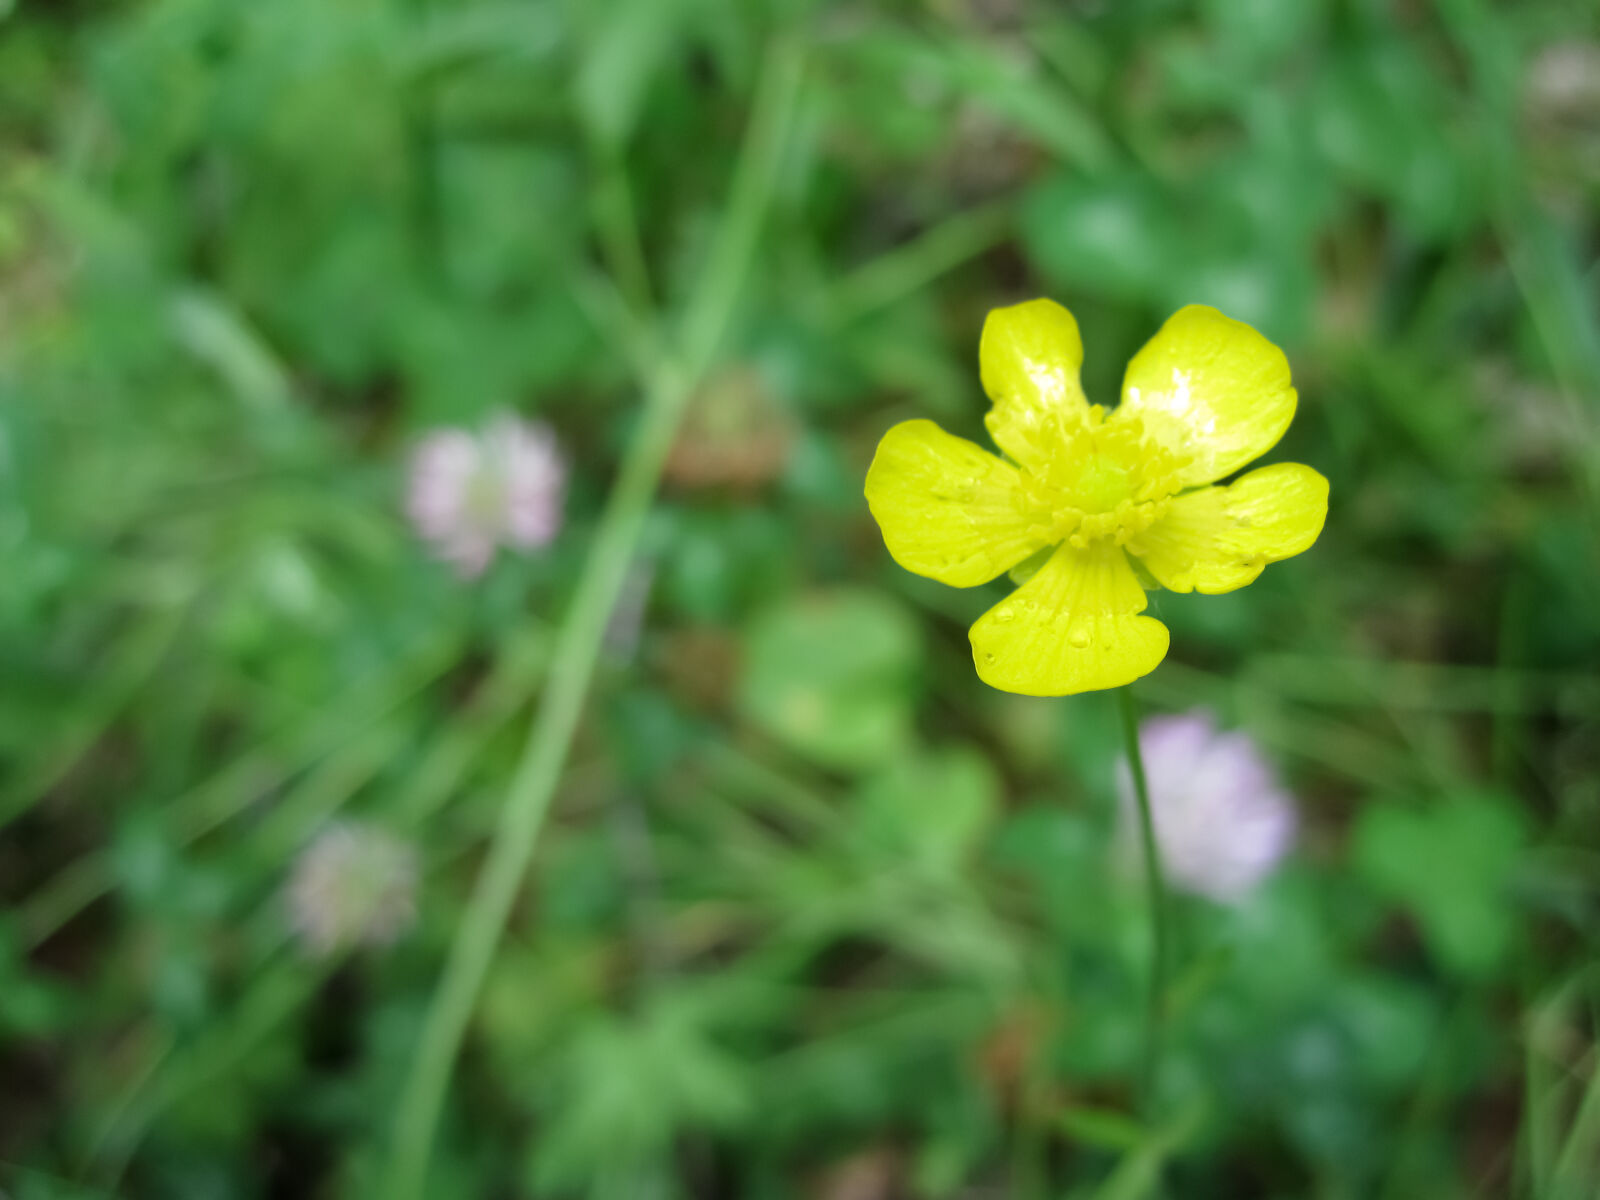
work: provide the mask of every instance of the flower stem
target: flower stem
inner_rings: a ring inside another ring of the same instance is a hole
[[[769,54],[725,213],[700,286],[690,301],[677,357],[660,359],[651,371],[643,412],[609,496],[555,650],[543,695],[475,888],[423,1026],[416,1054],[400,1095],[381,1195],[390,1200],[414,1200],[425,1194],[428,1160],[457,1053],[525,874],[580,719],[602,640],[634,553],[687,400],[712,361],[754,254],[760,226],[769,204],[798,93],[803,49],[798,42],[780,37]]]
[[[1127,755],[1137,801],[1151,928],[1151,962],[1144,1048],[1139,1080],[1147,1117],[1154,1103],[1154,1090],[1162,1052],[1167,968],[1167,939],[1165,889],[1148,788],[1139,739],[1138,707],[1131,686],[1123,686],[1118,692]]]
[[[834,288],[831,319],[840,326],[884,308],[932,281],[943,273],[984,252],[1005,239],[1011,229],[1009,204],[996,203],[963,211],[846,275]]]

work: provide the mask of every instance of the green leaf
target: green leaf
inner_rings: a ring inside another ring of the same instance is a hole
[[[1352,1040],[1354,1065],[1364,1078],[1400,1092],[1414,1086],[1431,1045],[1438,1034],[1440,1011],[1428,992],[1414,983],[1373,973],[1350,976],[1340,981],[1329,998],[1339,1023]]]
[[[1408,910],[1417,919],[1429,948],[1450,970],[1476,977],[1490,974],[1513,942],[1518,918],[1505,893],[1523,844],[1525,822],[1506,802],[1489,795],[1467,795],[1423,809],[1372,804],[1363,813],[1355,834],[1355,863],[1374,889]]]
[[[1285,3],[1281,0],[1206,0],[1202,6],[1205,22],[1211,29],[1218,47],[1250,60],[1258,61],[1287,53],[1306,41],[1321,20],[1321,0],[1297,0],[1293,3]]]
[[[865,782],[858,797],[859,830],[868,841],[934,868],[954,868],[973,847],[995,810],[999,795],[999,778],[987,759],[975,749],[964,747],[943,747],[934,751],[896,759],[884,771]]]
[[[911,739],[912,679],[921,655],[916,626],[902,608],[881,594],[864,590],[844,589],[801,596],[762,616],[749,630],[739,699],[746,717],[794,750],[827,766],[856,770],[882,764],[905,750]]]
[[[1132,174],[1100,181],[1063,173],[1032,189],[1025,198],[1022,216],[1022,238],[1027,254],[1047,280],[1058,287],[1083,290],[1119,299],[1142,300],[1154,298],[1181,247],[1171,210],[1158,187],[1145,176]]]
[[[666,63],[670,62],[679,35],[682,5],[674,0],[627,0],[596,9],[603,15],[581,57],[574,83],[575,101],[580,114],[592,134],[604,145],[619,146],[631,136],[651,85]]]
[[[1404,42],[1394,41],[1344,55],[1319,77],[1312,111],[1314,140],[1326,164],[1349,174],[1355,181],[1391,202],[1415,235],[1436,239],[1461,228],[1484,201],[1470,154],[1453,146],[1445,86],[1416,51]]]

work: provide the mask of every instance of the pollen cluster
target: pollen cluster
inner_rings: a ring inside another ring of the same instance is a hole
[[[1021,485],[1025,506],[1041,536],[1051,541],[1065,541],[1082,550],[1092,541],[1108,537],[1121,546],[1156,522],[1179,489],[1179,473],[1188,461],[1148,438],[1140,419],[1125,416],[1109,421],[1104,407],[1090,406],[1085,420],[1060,420],[1060,427],[1038,442],[1049,447],[1047,456],[1021,470]]]

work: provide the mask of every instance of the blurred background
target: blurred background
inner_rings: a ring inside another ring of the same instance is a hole
[[[1588,0],[1060,0],[480,0],[0,0],[0,1188],[9,1198],[374,1196],[401,1086],[509,786],[605,497],[640,418],[656,336],[672,337],[713,275],[730,305],[606,626],[590,700],[448,1091],[426,1195],[560,1198],[1588,1198],[1600,1193],[1600,526],[1599,522],[1600,7]],[[1158,805],[1210,813],[1174,887],[1176,977],[1155,1118],[1135,1098],[1149,938],[1118,799],[1119,729],[1111,695],[1032,701],[988,691],[972,675],[965,627],[1010,585],[951,591],[896,568],[861,500],[864,467],[891,422],[922,415],[982,441],[976,343],[986,310],[1040,294],[1068,303],[1083,326],[1090,399],[1113,403],[1126,360],[1181,303],[1213,303],[1286,347],[1302,408],[1274,459],[1310,463],[1333,481],[1329,525],[1317,547],[1230,596],[1151,595],[1174,650],[1137,690],[1146,711],[1226,746],[1232,774],[1153,761]],[[774,38],[802,57],[755,242],[730,274],[709,267]],[[1228,823],[1251,790],[1296,834],[1262,846]]]

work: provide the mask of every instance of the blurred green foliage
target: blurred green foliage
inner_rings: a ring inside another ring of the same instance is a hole
[[[809,45],[799,127],[706,404],[742,404],[726,471],[672,461],[560,796],[452,1086],[429,1196],[650,1197],[1592,1197],[1600,1187],[1600,896],[1600,320],[1600,10],[1589,0],[1144,0],[839,0],[274,0],[0,3],[0,1187],[14,1198],[368,1196],[421,1021],[493,825],[563,609],[639,405],[625,310],[676,320],[716,227],[767,38],[783,29]],[[1159,1124],[1130,1117],[1147,949],[1143,908],[1112,853],[1116,727],[1106,696],[1039,702],[987,692],[972,677],[963,627],[992,600],[912,579],[889,561],[859,495],[873,442],[894,419],[925,414],[981,439],[975,341],[987,308],[1047,292],[1079,315],[1091,397],[1112,401],[1125,360],[1177,304],[1205,301],[1258,325],[1289,350],[1303,405],[1281,453],[1330,477],[1334,504],[1320,545],[1229,597],[1151,596],[1175,651],[1139,691],[1153,708],[1213,707],[1269,748],[1303,802],[1299,853],[1247,906],[1179,905],[1180,966]],[[466,584],[426,556],[401,517],[406,450],[418,434],[509,408],[550,422],[573,461],[567,526],[554,544]],[[295,854],[340,814],[408,836],[424,854],[417,929],[393,947],[316,960],[295,946],[282,898]]]

